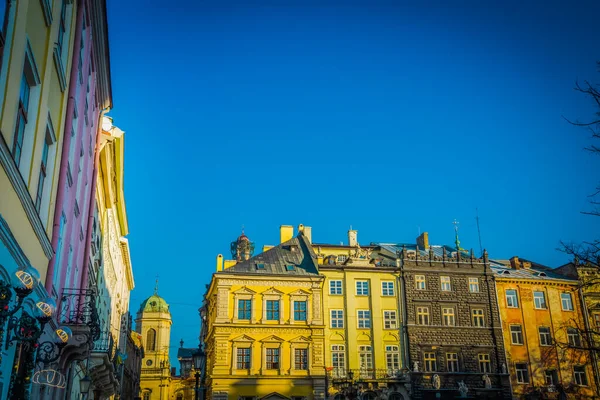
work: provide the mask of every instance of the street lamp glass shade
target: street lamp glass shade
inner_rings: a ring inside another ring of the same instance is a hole
[[[40,280],[40,275],[38,271],[34,268],[30,266],[18,267],[12,280],[13,287],[18,294],[20,292],[26,294],[26,295],[32,292],[35,286]]]
[[[80,380],[80,392],[83,394],[88,394],[89,392],[90,387],[91,383],[91,379],[86,375],[85,377]]]
[[[34,316],[38,321],[43,322],[47,322],[51,319],[54,314],[56,310],[56,302],[52,298],[48,297],[47,298],[37,302],[34,311]]]
[[[203,363],[204,353],[200,347],[198,350],[193,353],[192,357],[193,359],[194,369],[199,370],[201,369]]]
[[[56,330],[56,334],[58,338],[57,343],[59,344],[63,344],[67,343],[69,339],[72,335],[72,332],[70,328],[66,326],[61,326]]]

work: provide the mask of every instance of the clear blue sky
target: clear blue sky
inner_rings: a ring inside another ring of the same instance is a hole
[[[115,123],[126,132],[125,187],[136,288],[132,294],[131,311],[153,291],[155,275],[160,274],[160,294],[173,306],[173,346],[182,337],[188,346],[196,346],[199,326],[197,310],[219,253],[229,255],[229,243],[239,235],[242,224],[257,247],[277,243],[279,224],[312,225],[315,242],[344,242],[350,225],[359,230],[359,241],[413,241],[419,230],[429,232],[432,243],[452,243],[454,218],[459,221],[462,247],[478,249],[474,209],[479,209],[483,245],[495,259],[518,255],[554,267],[568,260],[556,250],[561,239],[578,241],[600,235],[599,220],[579,214],[600,177],[600,160],[581,150],[589,141],[585,131],[569,126],[561,116],[584,119],[593,115],[593,104],[572,90],[576,79],[600,80],[595,63],[600,57],[600,34],[597,28],[600,1],[589,1],[567,6],[557,2],[498,2],[506,5],[489,6],[478,2],[414,2],[422,5],[397,5],[404,2],[342,2],[281,0],[268,2],[129,0],[108,0]]]

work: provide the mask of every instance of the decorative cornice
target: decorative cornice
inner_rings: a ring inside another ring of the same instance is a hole
[[[35,233],[47,258],[51,259],[54,253],[53,249],[42,222],[29,193],[26,185],[7,145],[2,134],[0,134],[0,163],[4,169],[19,199]]]

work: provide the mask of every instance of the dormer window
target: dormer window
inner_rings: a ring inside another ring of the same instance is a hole
[[[265,268],[265,264],[263,263],[257,263],[256,265],[256,269],[259,270],[264,270]]]
[[[286,267],[286,271],[293,271],[295,270],[295,266],[291,264],[287,264]]]

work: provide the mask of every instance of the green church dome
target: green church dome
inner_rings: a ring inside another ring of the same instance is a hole
[[[169,313],[169,306],[167,302],[162,298],[155,293],[155,294],[149,297],[149,298],[142,302],[140,308],[138,312],[140,313],[147,312],[160,312]]]

